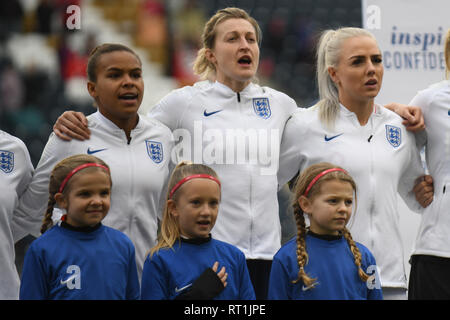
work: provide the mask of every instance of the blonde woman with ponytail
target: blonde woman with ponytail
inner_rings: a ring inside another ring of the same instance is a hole
[[[419,92],[412,100],[409,105],[421,107],[425,121],[425,135],[418,135],[419,147],[425,147],[426,155],[426,163],[430,173],[416,187],[418,200],[425,202],[425,206],[411,260],[411,269],[408,294],[408,299],[431,299],[446,300],[450,299],[450,276],[448,271],[450,267],[450,217],[449,213],[450,199],[450,85],[450,28],[446,34],[444,48],[446,67],[445,73],[446,79],[432,85],[426,89]]]
[[[374,36],[366,30],[358,28],[342,28],[324,31],[319,41],[317,53],[317,79],[320,97],[320,101],[311,108],[298,110],[286,124],[280,151],[279,184],[283,185],[305,168],[317,162],[331,161],[348,171],[355,180],[358,186],[359,214],[353,218],[349,225],[355,240],[367,246],[377,259],[383,288],[383,294],[386,299],[406,299],[406,277],[403,264],[404,259],[397,207],[399,192],[411,210],[420,211],[420,205],[416,201],[413,189],[416,179],[423,175],[423,170],[413,134],[405,129],[402,118],[395,113],[375,103],[376,97],[381,88],[383,73],[382,55]]]
[[[366,247],[354,241],[346,225],[356,208],[356,185],[353,179],[345,170],[330,163],[323,162],[313,165],[303,171],[298,179],[294,189],[294,195],[292,204],[298,231],[297,236],[284,245],[275,256],[272,265],[269,290],[269,299],[335,300],[351,300],[382,299],[382,293],[376,271],[376,265],[374,257]],[[306,226],[305,217],[309,220],[309,227]]]

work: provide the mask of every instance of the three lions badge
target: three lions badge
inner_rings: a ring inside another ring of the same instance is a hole
[[[151,159],[157,164],[162,162],[164,157],[162,143],[154,141],[146,140],[145,139],[148,154]]]
[[[388,125],[386,125],[386,137],[388,142],[395,148],[396,148],[401,145],[402,138],[401,134],[401,130],[399,127]]]
[[[261,117],[261,118],[266,119],[270,118],[271,114],[270,104],[269,103],[269,99],[267,98],[253,98],[253,108],[256,114]]]
[[[14,168],[14,153],[9,151],[4,150],[0,150],[0,170],[1,170],[6,173],[11,173]]]

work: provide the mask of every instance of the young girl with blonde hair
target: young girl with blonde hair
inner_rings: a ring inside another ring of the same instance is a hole
[[[345,170],[330,163],[318,163],[304,170],[299,177],[295,187],[293,206],[298,231],[297,236],[284,245],[275,256],[272,265],[269,287],[269,299],[305,299],[309,300],[322,299],[383,299],[376,273],[376,266],[375,259],[368,249],[361,244],[354,241],[346,225],[352,214],[354,194],[356,194],[356,185],[353,179]],[[310,222],[309,228],[306,227],[305,214]]]
[[[174,170],[169,182],[167,197],[158,243],[150,252],[144,264],[141,292],[141,298],[153,300],[168,299],[224,299],[228,300],[243,299],[248,300],[255,299],[254,290],[251,283],[243,253],[235,247],[227,243],[212,238],[210,232],[216,222],[221,196],[221,183],[216,173],[206,165],[182,162]]]
[[[93,156],[85,155],[75,155],[58,162],[50,174],[48,204],[41,230],[42,235],[32,243],[25,256],[20,291],[20,300],[33,300],[122,300],[139,298],[139,283],[136,266],[134,246],[129,238],[120,231],[106,226],[101,223],[109,211],[112,180],[109,167],[101,160]],[[66,211],[57,225],[53,226],[52,216],[55,205]]]

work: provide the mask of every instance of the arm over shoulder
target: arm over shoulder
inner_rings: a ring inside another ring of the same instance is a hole
[[[284,129],[280,149],[280,157],[278,173],[278,185],[280,189],[296,175],[300,169],[302,160],[300,151],[302,147],[301,142],[305,138],[298,138],[305,134],[304,125],[301,120],[302,114],[305,110],[299,109],[289,118]]]

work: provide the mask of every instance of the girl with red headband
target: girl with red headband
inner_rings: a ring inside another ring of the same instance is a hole
[[[249,275],[244,254],[235,246],[212,238],[210,233],[217,219],[221,194],[221,184],[215,171],[205,165],[182,162],[174,170],[170,180],[158,244],[152,248],[144,264],[142,279],[141,298],[154,300],[163,299],[225,299],[230,300],[243,299],[247,300],[255,299],[255,294]]]
[[[109,212],[112,182],[109,167],[101,160],[93,156],[85,155],[76,155],[63,160],[54,167],[50,177],[48,205],[41,230],[43,235],[32,243],[25,257],[20,290],[20,299],[77,300],[88,300],[93,299],[110,300],[139,299],[139,283],[136,266],[134,245],[126,235],[115,229],[105,226],[101,222]],[[66,211],[60,222],[53,227],[52,215],[55,205]]]
[[[341,168],[329,163],[318,163],[304,170],[296,183],[293,204],[293,208],[298,230],[297,236],[285,244],[274,257],[271,272],[269,286],[269,299],[284,299],[327,300],[382,299],[381,287],[377,276],[375,259],[369,250],[361,244],[354,241],[346,227],[352,213],[354,194],[356,199],[356,184],[350,175]],[[309,218],[309,228],[306,227],[304,214]]]

